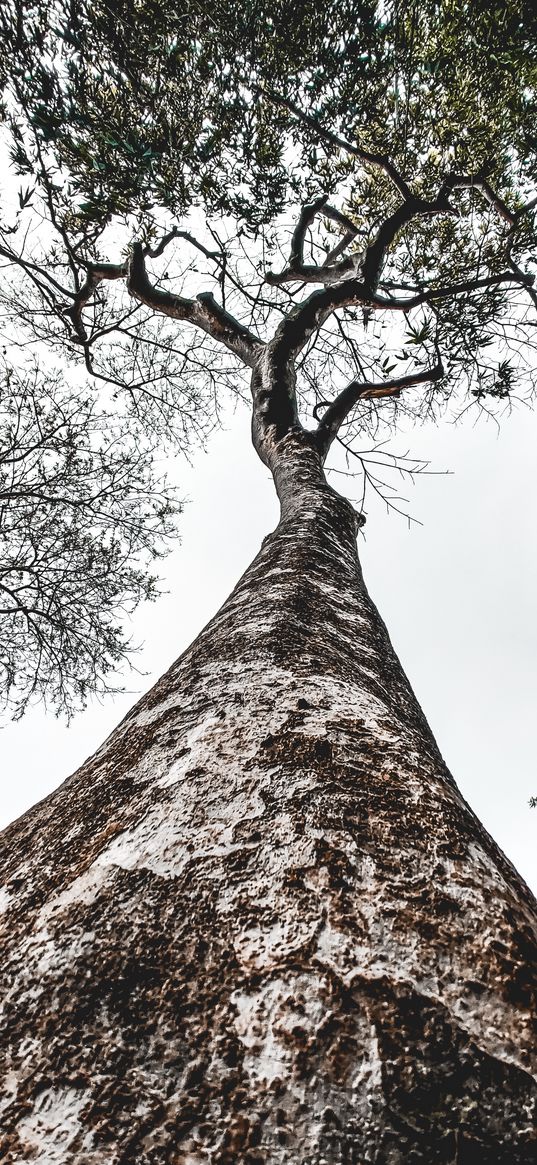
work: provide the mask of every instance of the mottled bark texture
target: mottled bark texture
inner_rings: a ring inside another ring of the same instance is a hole
[[[74,1165],[348,1165],[431,1162],[517,1165],[535,1160],[531,1021],[535,963],[535,912],[530,893],[463,801],[441,757],[363,583],[356,550],[356,515],[327,485],[313,443],[291,431],[269,455],[282,502],[281,521],[214,620],[88,762],[60,789],[7,830],[3,837],[2,974],[4,982],[2,1144],[5,1164]]]

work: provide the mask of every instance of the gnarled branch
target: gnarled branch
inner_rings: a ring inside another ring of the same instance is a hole
[[[446,195],[441,192],[435,200],[427,200],[415,198],[411,196],[396,209],[381,225],[374,240],[366,250],[362,270],[362,276],[366,284],[372,291],[376,291],[388,250],[401,229],[414,218],[444,214],[456,215],[457,211],[451,206]]]
[[[389,298],[373,293],[363,281],[358,279],[349,279],[313,292],[302,304],[297,305],[280,324],[269,347],[280,366],[283,360],[296,356],[314,332],[339,308],[360,305],[368,309],[389,311],[406,312],[424,304],[431,304],[482,288],[494,287],[504,283],[531,288],[534,282],[534,276],[509,271],[498,274],[440,288],[429,288],[415,295],[401,299]]]
[[[512,226],[516,220],[516,213],[511,211],[505,202],[485,179],[480,175],[462,175],[452,174],[445,177],[440,194],[446,196],[456,189],[477,189],[489,204],[493,207],[497,214]]]
[[[122,263],[116,264],[102,262],[91,262],[86,265],[86,278],[74,297],[74,303],[62,313],[72,320],[77,337],[81,343],[86,344],[88,337],[82,321],[82,313],[100,283],[105,280],[124,279],[128,277],[130,264],[128,259]],[[166,233],[154,248],[143,247],[143,255],[152,258],[157,258],[161,256],[168,245],[175,239],[184,239],[210,259],[218,259],[220,255],[205,248],[193,235],[174,226],[170,231]]]
[[[415,217],[442,214],[456,215],[457,211],[451,206],[445,193],[441,192],[435,200],[418,199],[411,195],[382,223],[373,240],[364,252],[348,256],[337,263],[333,262],[359,232],[349,218],[334,208],[326,206],[326,196],[303,206],[292,239],[291,250],[287,266],[280,272],[267,272],[265,279],[272,286],[294,281],[322,283],[326,286],[338,283],[361,270],[363,281],[372,292],[376,291],[387,252],[400,230]],[[329,217],[345,226],[347,230],[342,240],[326,258],[321,266],[304,263],[303,257],[305,232],[321,209]]]
[[[262,342],[249,329],[239,323],[235,318],[216,302],[211,293],[203,293],[192,299],[168,292],[153,285],[146,272],[144,249],[140,243],[134,243],[127,281],[128,289],[135,298],[160,313],[174,318],[188,321],[216,340],[222,343],[248,366],[253,367]]]
[[[352,240],[358,232],[352,221],[336,209],[327,205],[327,195],[323,195],[314,201],[303,206],[293,233],[288,265],[280,272],[267,271],[265,281],[272,286],[288,282],[318,282],[326,285],[338,282],[347,275],[355,273],[357,265],[357,256],[348,256],[335,265],[333,262]],[[311,226],[315,218],[322,210],[327,217],[346,227],[344,238],[326,257],[322,265],[304,264],[304,243],[306,230]]]

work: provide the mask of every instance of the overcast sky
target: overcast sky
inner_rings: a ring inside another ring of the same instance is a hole
[[[534,739],[537,701],[535,596],[537,592],[536,498],[537,494],[537,417],[525,409],[505,421],[499,436],[494,425],[425,427],[394,441],[393,448],[432,460],[432,469],[452,469],[452,475],[420,478],[411,493],[411,512],[424,526],[411,526],[377,508],[370,516],[360,547],[367,584],[388,626],[392,639],[452,772],[472,807],[533,889],[537,891],[537,810],[529,810],[528,798],[537,791]],[[147,674],[128,677],[129,694],[94,705],[67,725],[35,709],[19,723],[8,725],[0,735],[3,780],[0,810],[0,825],[5,825],[49,792],[95,750],[142,691],[146,690],[181,652],[216,611],[277,520],[277,502],[267,473],[250,446],[248,412],[241,410],[190,467],[178,460],[177,471],[183,494],[191,499],[181,519],[182,544],[165,563],[167,595],[156,604],[143,607],[133,622],[133,639],[145,643],[137,663]],[[333,479],[336,488],[343,488],[343,479]]]

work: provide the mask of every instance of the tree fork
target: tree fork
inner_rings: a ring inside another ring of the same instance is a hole
[[[445,765],[362,579],[356,547],[356,515],[325,482],[319,454],[305,433],[291,430],[269,455],[282,506],[281,520],[222,608],[196,640],[73,778],[3,833],[4,1095],[0,1146],[9,1165],[33,1160],[61,1165],[151,1165],[160,1161],[183,1165],[342,1165],[349,1162],[499,1162],[522,1165],[533,1161],[531,1064],[536,908],[530,892],[464,802]]]

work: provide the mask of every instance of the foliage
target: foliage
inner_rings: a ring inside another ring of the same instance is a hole
[[[337,438],[366,485],[387,493],[383,475],[391,458],[382,442],[404,419],[503,413],[534,394],[537,293],[534,288],[537,155],[537,17],[527,0],[457,3],[452,0],[357,0],[297,5],[284,0],[167,4],[152,0],[122,0],[111,10],[107,1],[5,0],[0,17],[7,52],[3,55],[5,132],[19,188],[13,206],[5,199],[0,247],[4,268],[0,302],[9,341],[41,352],[44,344],[69,367],[86,369],[89,393],[102,396],[106,417],[117,407],[143,443],[169,442],[184,451],[206,438],[227,396],[245,395],[261,349],[271,352],[292,397],[288,416],[320,424],[325,448]],[[264,385],[263,392],[280,403],[276,384]],[[403,474],[417,468],[399,461]]]
[[[24,142],[28,125],[43,149],[50,145],[72,177],[82,219],[89,223],[129,210],[141,215],[163,206],[179,217],[195,202],[209,212],[239,214],[251,224],[270,222],[287,203],[290,173],[301,188],[322,183],[331,192],[342,162],[301,131],[285,108],[261,97],[259,91],[275,89],[328,126],[390,156],[398,167],[430,186],[452,164],[464,171],[484,168],[503,193],[535,178],[535,65],[536,20],[533,5],[523,0],[497,0],[465,4],[444,0],[399,0],[381,5],[372,0],[295,4],[285,0],[250,0],[239,6],[227,0],[163,4],[156,0],[119,0],[112,11],[106,0],[73,4],[68,0],[9,0],[3,7],[4,36],[9,52],[9,85],[17,104],[10,105],[16,161],[22,172],[33,173],[34,161]],[[377,195],[363,183],[360,195],[368,219]],[[288,148],[289,131],[299,152],[292,162]]]
[[[110,690],[109,675],[131,648],[118,624],[118,616],[157,594],[156,581],[146,565],[162,553],[176,505],[164,484],[156,480],[149,450],[141,453],[133,426],[99,413],[85,392],[62,383],[61,376],[43,376],[34,368],[20,374],[4,362],[0,390],[0,671],[3,703],[19,716],[30,702],[40,697],[59,712],[83,705],[89,692]]]

